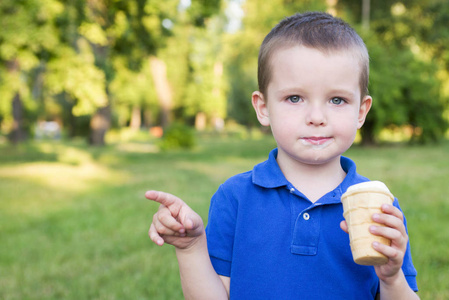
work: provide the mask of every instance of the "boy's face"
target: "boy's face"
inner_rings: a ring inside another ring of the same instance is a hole
[[[271,59],[272,73],[271,81],[268,86],[266,95],[254,91],[252,101],[260,123],[265,126],[270,126],[278,146],[278,159],[285,163],[321,164],[336,160],[352,145],[357,131],[363,124],[367,113],[371,105],[371,98],[367,95],[361,102],[361,93],[359,83],[361,69],[359,62],[350,51],[343,51],[324,53],[318,50],[302,46],[296,46],[288,48],[277,50]]]

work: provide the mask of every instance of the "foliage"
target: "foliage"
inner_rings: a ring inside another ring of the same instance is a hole
[[[375,36],[370,34],[366,39],[370,54],[371,63],[370,78],[370,92],[374,102],[365,124],[361,130],[365,143],[373,142],[370,138],[377,136],[381,129],[394,125],[399,126],[411,125],[414,129],[412,141],[426,142],[438,140],[443,136],[447,125],[441,113],[444,109],[443,100],[440,94],[441,83],[437,79],[438,65],[433,62],[420,59],[407,48],[402,49],[396,45],[384,43]]]
[[[93,114],[97,108],[107,105],[107,96],[105,92],[105,74],[93,64],[93,58],[88,48],[84,51],[89,52],[83,55],[76,55],[72,49],[67,47],[62,47],[57,52],[57,56],[49,61],[47,65],[47,71],[44,85],[48,93],[48,97],[53,97],[64,92],[73,99],[74,105],[72,109],[73,116],[89,115]]]
[[[224,60],[221,49],[223,44],[222,38],[224,23],[222,15],[218,12],[220,1],[203,2],[204,9],[210,12],[212,7],[216,10],[213,15],[205,14],[200,21],[197,18],[200,1],[192,3],[186,11],[180,10],[177,17],[173,20],[172,35],[166,41],[166,47],[160,48],[158,54],[167,64],[167,75],[173,91],[173,109],[177,119],[193,125],[193,119],[199,114],[205,114],[209,123],[218,118],[223,120],[226,116],[226,95],[227,87],[223,73]]]
[[[188,83],[185,98],[182,103],[184,109],[187,116],[195,115],[199,112],[203,112],[212,117],[217,117],[224,118],[226,114],[226,101],[222,82],[223,66],[222,58],[220,56],[219,48],[220,46],[217,32],[220,28],[213,28],[209,29],[196,29],[194,34],[189,38],[194,42],[189,57],[189,64],[192,71],[190,76],[191,82]],[[218,23],[215,27],[219,27]]]
[[[32,95],[33,85],[31,73],[34,68],[40,68],[39,60],[58,45],[55,25],[53,21],[54,17],[63,10],[63,6],[57,1],[53,0],[49,1],[31,0],[17,2],[17,1],[6,0],[0,2],[0,23],[2,30],[0,30],[0,114],[1,124],[0,128],[10,133],[14,130],[24,131],[35,119],[29,118],[25,120],[17,120],[12,111],[13,98],[17,101],[19,115],[30,117],[35,106]]]
[[[113,104],[116,108],[115,113],[119,119],[118,123],[119,127],[124,127],[130,119],[130,111],[132,107],[141,107],[152,112],[151,113],[152,119],[156,119],[159,112],[159,106],[157,102],[157,98],[152,80],[149,62],[143,64],[140,69],[135,71],[127,68],[125,59],[117,58],[114,62],[114,69],[116,70],[116,74],[109,87]]]
[[[297,12],[333,9],[337,15],[352,24],[365,39],[371,54],[371,81],[370,90],[374,98],[374,106],[362,131],[364,142],[377,142],[380,131],[391,126],[413,128],[412,141],[423,142],[439,140],[447,132],[449,115],[449,31],[447,24],[449,9],[445,0],[413,0],[407,1],[385,0],[371,1],[369,29],[362,29],[362,0],[342,0],[336,1],[314,0],[297,1],[283,0],[264,1],[258,0],[215,0],[211,1],[147,0],[114,1],[100,0],[26,0],[22,1],[2,0],[0,5],[0,130],[6,135],[19,127],[28,128],[39,120],[57,120],[72,137],[75,132],[87,132],[75,121],[81,119],[94,130],[91,120],[107,107],[112,113],[104,115],[104,123],[122,127],[137,123],[132,120],[140,115],[144,127],[164,125],[165,120],[193,124],[196,117],[204,116],[210,126],[217,120],[236,121],[248,127],[258,125],[250,100],[252,92],[257,89],[257,61],[258,49],[265,35],[282,18]],[[155,57],[166,65],[168,88],[164,91],[169,103],[164,103],[150,68],[150,57]],[[18,120],[12,113],[13,98],[17,101],[22,114],[27,120]],[[240,27],[229,26],[240,22]]]
[[[184,125],[180,123],[173,123],[165,131],[159,146],[163,151],[181,149],[192,149],[195,145],[195,134],[193,129],[188,126]]]
[[[407,5],[397,2],[391,3],[390,10],[377,10],[371,23],[373,34],[379,46],[385,49],[384,56],[390,55],[382,69],[386,72],[377,76],[391,79],[387,89],[395,90],[396,96],[392,97],[385,96],[385,100],[395,101],[384,114],[394,118],[388,122],[398,125],[408,124],[414,128],[414,133],[410,141],[426,142],[440,140],[449,126],[443,113],[447,106],[448,97],[442,91],[443,87],[449,83],[438,76],[445,68],[444,57],[436,54],[440,41],[434,40],[432,44],[423,42],[427,37],[427,33],[432,22],[430,17],[436,6],[440,7],[443,1],[410,1]],[[443,40],[447,29],[432,27],[433,37],[436,31]],[[376,87],[374,82],[374,88],[378,91],[385,88],[380,84]],[[373,69],[376,69],[376,61],[373,61]],[[381,121],[378,127],[385,126]]]

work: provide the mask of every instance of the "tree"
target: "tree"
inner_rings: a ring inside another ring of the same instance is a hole
[[[125,17],[123,19],[123,30],[118,34],[111,52],[113,56],[111,57],[114,73],[114,77],[111,82],[111,90],[116,104],[132,106],[133,116],[139,118],[141,106],[152,111],[152,118],[157,119],[163,127],[167,127],[172,119],[171,110],[176,109],[184,110],[183,106],[187,103],[181,95],[186,95],[189,76],[196,71],[190,63],[191,47],[179,47],[180,44],[188,45],[193,36],[191,33],[206,27],[208,18],[219,10],[220,1],[194,2],[188,7],[180,7],[178,0],[158,1],[128,1],[126,5],[119,6]],[[128,81],[132,78],[138,79],[133,84],[133,91],[126,95],[121,90],[127,81],[122,74],[130,75]],[[148,84],[148,78],[152,78],[152,83]],[[186,34],[181,37],[178,33]],[[154,98],[158,100],[157,105]],[[146,117],[150,113],[145,113]]]
[[[54,34],[55,30],[54,17],[64,8],[56,1],[28,0],[19,2],[10,0],[0,1],[0,23],[2,27],[0,34],[0,97],[1,101],[0,110],[0,118],[2,125],[9,133],[10,140],[14,143],[24,140],[31,120],[24,119],[24,115],[33,105],[33,100],[30,95],[30,71],[38,65],[48,52],[57,47],[58,42]]]
[[[393,126],[408,126],[412,128],[411,141],[416,142],[436,141],[442,138],[447,128],[447,119],[445,120],[443,113],[447,107],[449,92],[445,92],[444,87],[449,85],[448,67],[442,68],[445,64],[444,53],[446,47],[442,46],[449,41],[446,21],[449,16],[446,1],[421,1],[413,0],[405,2],[388,0],[371,1],[370,27],[369,31],[360,30],[368,47],[371,58],[370,83],[370,92],[374,98],[373,107],[362,130],[362,142],[366,144],[374,143],[378,134],[382,128]],[[360,22],[361,12],[361,2],[353,0],[339,0],[340,10],[349,14],[349,19],[356,23]]]
[[[158,46],[162,26],[160,21],[160,15],[164,13],[160,7],[173,7],[174,0],[162,3],[155,1],[136,0],[130,1],[106,1],[80,0],[66,4],[73,11],[72,18],[74,26],[66,26],[67,32],[75,31],[69,44],[73,44],[78,56],[82,56],[78,44],[84,40],[88,41],[89,49],[84,49],[90,56],[92,75],[97,69],[103,74],[92,81],[90,88],[97,88],[102,84],[103,93],[93,93],[88,97],[75,100],[77,104],[83,103],[86,109],[81,113],[88,114],[93,114],[90,122],[91,132],[89,138],[90,143],[94,145],[103,145],[106,132],[110,127],[113,113],[111,106],[114,100],[120,108],[126,109],[125,104],[130,105],[136,110],[140,110],[141,101],[147,102],[142,89],[135,89],[135,82],[129,81],[133,78],[141,82],[143,77],[148,79],[148,73],[142,74],[142,67],[150,55],[155,53]],[[126,89],[134,91],[127,96],[121,90],[125,84],[132,84]],[[124,74],[132,75],[125,80]],[[134,116],[140,115],[138,111]]]
[[[44,78],[46,101],[49,102],[57,100],[59,95],[64,95],[64,100],[69,104],[68,111],[68,119],[73,121],[73,117],[78,117],[94,113],[98,107],[106,106],[107,100],[105,90],[105,76],[103,72],[95,66],[93,54],[85,39],[79,37],[77,42],[78,50],[78,54],[74,49],[67,46],[61,46],[48,61]],[[72,136],[75,134],[75,128],[76,124],[65,124],[71,126]]]
[[[197,129],[204,129],[207,120],[215,124],[218,120],[223,120],[226,114],[226,106],[225,89],[223,79],[223,61],[221,47],[221,32],[223,27],[220,23],[218,19],[211,19],[205,28],[193,28],[193,33],[190,37],[191,43],[188,60],[190,71],[189,77],[190,79],[187,83],[185,98],[178,106],[182,108],[186,117],[195,117],[195,122]]]
[[[121,8],[123,12],[122,21],[122,34],[119,35],[114,47],[115,57],[113,61],[115,75],[112,82],[113,88],[114,105],[119,105],[127,111],[132,111],[130,123],[136,130],[141,124],[142,107],[148,112],[144,114],[147,118],[151,115],[151,119],[160,119],[165,127],[170,120],[171,98],[165,73],[165,63],[155,57],[159,48],[163,47],[166,38],[171,33],[163,26],[164,20],[169,20],[176,12],[177,1],[171,0],[162,2],[158,1],[129,1]],[[145,123],[151,123],[147,119]]]
[[[162,94],[168,98],[164,101],[159,101],[162,111],[170,107],[173,111],[173,117],[187,124],[192,124],[197,120],[196,125],[200,124],[199,120],[204,116],[204,121],[211,121],[224,118],[226,107],[222,72],[221,39],[223,25],[220,16],[217,16],[220,8],[221,1],[194,1],[187,7],[178,6],[176,13],[161,21],[168,26],[169,34],[163,38],[164,44],[159,47],[156,54],[157,58],[151,58],[150,64],[154,67],[159,65],[159,73],[164,67],[167,82],[154,82],[156,86],[165,87],[158,90],[160,100],[164,100]],[[163,113],[161,120],[167,119],[167,113]],[[167,122],[162,122],[163,126]]]
[[[228,117],[250,127],[258,124],[250,102],[251,93],[257,89],[257,56],[261,42],[270,29],[285,16],[311,10],[331,10],[354,26],[366,40],[371,56],[371,78],[370,91],[374,98],[373,108],[362,131],[363,142],[375,142],[378,134],[385,127],[395,126],[412,128],[412,141],[439,140],[447,129],[449,89],[449,32],[447,25],[449,10],[445,0],[412,0],[408,1],[386,0],[308,0],[304,1],[276,0],[271,1],[249,0],[206,1],[152,0],[113,1],[109,0],[26,0],[20,1],[2,0],[0,7],[0,130],[8,133],[12,142],[22,141],[36,120],[59,120],[71,136],[80,133],[81,123],[86,125],[86,136],[90,123],[91,141],[95,144],[103,144],[106,131],[113,125],[141,128],[142,124],[167,126],[174,120],[204,128],[205,124]],[[229,7],[241,7],[245,13],[241,20],[241,26],[230,30],[229,24],[240,19],[231,15]],[[362,4],[370,2],[369,13],[362,14]],[[362,19],[370,21],[368,30],[361,27]]]
[[[361,130],[363,144],[376,144],[376,139],[381,129],[393,126],[412,126],[412,141],[426,141],[437,140],[444,132],[440,132],[444,127],[441,116],[442,106],[440,95],[440,83],[435,76],[438,69],[436,64],[417,59],[410,50],[399,48],[393,44],[385,45],[372,36],[367,40],[371,58],[370,85],[370,93],[373,97],[373,105],[364,125]]]

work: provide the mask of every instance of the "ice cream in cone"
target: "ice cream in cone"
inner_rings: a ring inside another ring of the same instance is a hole
[[[392,204],[394,198],[385,184],[379,181],[370,181],[357,184],[352,186],[343,194],[341,199],[344,211],[343,215],[347,223],[350,241],[350,245],[354,261],[358,264],[363,265],[379,265],[387,263],[388,258],[373,248],[371,244],[375,241],[386,245],[390,245],[391,241],[383,237],[373,235],[369,231],[370,225],[383,226],[382,224],[376,223],[372,220],[372,215],[376,213],[381,213],[381,207],[383,203]]]

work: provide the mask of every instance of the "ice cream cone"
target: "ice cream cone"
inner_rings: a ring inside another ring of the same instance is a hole
[[[371,244],[375,241],[386,245],[390,245],[391,241],[385,238],[371,234],[369,230],[370,225],[382,226],[382,224],[376,223],[372,220],[372,215],[376,213],[381,213],[381,207],[383,203],[392,204],[394,199],[386,185],[379,181],[371,181],[358,184],[352,186],[343,194],[341,199],[344,211],[343,215],[347,223],[350,241],[350,245],[354,261],[358,264],[363,265],[380,265],[388,262],[388,258],[373,248]]]

